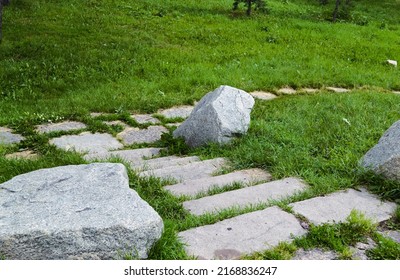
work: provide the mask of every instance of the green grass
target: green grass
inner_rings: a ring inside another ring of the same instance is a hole
[[[253,109],[251,127],[246,135],[225,146],[212,145],[192,150],[168,133],[156,144],[170,148],[165,154],[196,155],[202,158],[228,157],[234,169],[256,167],[268,170],[277,179],[289,176],[301,176],[310,186],[309,190],[288,200],[244,209],[230,209],[216,214],[193,217],[182,208],[182,201],[163,190],[162,186],[168,183],[153,179],[143,179],[130,172],[130,184],[163,218],[166,232],[150,252],[150,259],[187,259],[176,231],[211,223],[270,205],[278,205],[287,210],[289,203],[348,188],[364,185],[382,197],[398,202],[400,198],[400,184],[363,171],[358,166],[359,159],[374,145],[389,126],[400,118],[400,97],[387,92],[400,89],[399,70],[386,64],[387,59],[399,60],[400,0],[357,0],[351,13],[334,24],[330,22],[332,6],[319,6],[318,1],[296,0],[288,1],[268,0],[268,14],[258,13],[246,18],[243,9],[233,13],[231,0],[196,1],[192,0],[97,1],[14,0],[4,9],[3,40],[0,46],[0,126],[7,126],[24,135],[27,139],[16,146],[0,146],[0,183],[17,175],[42,168],[86,162],[76,153],[59,151],[48,144],[49,138],[61,134],[38,135],[33,126],[50,121],[74,120],[86,123],[90,131],[117,134],[122,127],[103,125],[103,120],[121,120],[134,127],[142,127],[129,116],[133,113],[155,113],[158,109],[180,104],[191,104],[221,84],[228,84],[248,91],[259,90],[275,91],[284,85],[296,88],[310,87],[339,86],[358,89],[348,94],[321,93],[312,95],[287,96],[267,102],[259,101]],[[40,155],[38,160],[6,160],[3,155],[29,147]],[[288,258],[293,247],[283,244],[272,252],[259,254],[257,258]],[[388,242],[383,241],[378,250],[370,255],[376,258],[392,258],[397,252]],[[330,245],[345,256],[347,243],[341,239]],[[89,117],[89,112],[107,112],[112,114],[95,118]],[[335,233],[338,228],[325,228],[315,235]],[[398,226],[399,212],[393,225]],[[349,231],[357,235],[357,230],[351,227]],[[316,244],[323,245],[325,241],[320,239]],[[163,123],[175,121],[163,119]]]

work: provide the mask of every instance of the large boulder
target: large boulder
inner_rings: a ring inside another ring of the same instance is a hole
[[[163,223],[160,217],[147,202],[141,199],[135,191],[129,188],[128,176],[124,165],[111,163],[96,163],[87,165],[65,166],[39,170],[18,176],[0,185],[0,255],[4,255],[8,259],[109,259],[122,258],[126,253],[138,258],[146,258],[149,248],[160,238],[163,228]]]
[[[382,175],[389,179],[396,180],[400,180],[400,121],[397,121],[387,130],[374,147],[365,154],[361,161],[361,166],[374,172]]]
[[[183,137],[188,145],[192,147],[200,146],[212,142],[223,144],[229,142],[233,137],[247,133],[250,122],[250,114],[251,110],[254,105],[254,100],[251,95],[239,89],[228,86],[222,86],[209,93],[201,99],[185,122],[176,129],[173,133],[174,137]]]

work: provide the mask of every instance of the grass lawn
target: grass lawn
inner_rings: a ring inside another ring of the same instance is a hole
[[[364,172],[358,167],[358,161],[377,141],[388,127],[400,118],[400,96],[390,92],[400,89],[400,70],[384,62],[389,59],[400,61],[400,0],[354,0],[355,6],[335,24],[329,21],[334,5],[321,6],[317,0],[267,0],[268,13],[255,13],[250,17],[245,16],[245,8],[232,12],[232,0],[173,0],[115,1],[107,0],[69,1],[47,0],[12,0],[3,10],[3,40],[0,45],[0,126],[10,127],[27,137],[21,144],[10,147],[0,146],[0,183],[19,174],[46,167],[85,163],[80,155],[58,150],[48,144],[49,136],[37,135],[32,125],[66,119],[84,121],[91,131],[103,131],[116,134],[119,128],[109,128],[88,116],[90,112],[113,112],[109,119],[124,119],[132,112],[155,113],[157,109],[192,103],[220,85],[226,84],[248,91],[260,90],[275,91],[286,85],[294,88],[336,86],[354,89],[351,93],[337,94],[324,91],[317,94],[286,96],[270,101],[259,101],[253,110],[251,126],[247,135],[224,147],[212,145],[188,151],[170,138],[156,144],[170,147],[173,153],[194,154],[204,158],[227,157],[232,161],[234,168],[257,167],[270,171],[274,178],[297,176],[303,178],[311,187],[306,193],[275,204],[285,208],[289,203],[351,187],[364,185],[384,198],[400,202],[400,185]],[[165,221],[165,233],[150,254],[153,259],[187,259],[175,232],[207,224],[251,210],[226,211],[216,215],[191,216],[182,209],[182,199],[175,198],[162,189],[164,183],[154,179],[143,179],[130,172],[131,186],[158,211]],[[398,245],[382,240],[383,245],[370,255],[376,259],[400,258]],[[40,154],[40,159],[33,161],[5,159],[4,155],[22,148],[30,148]],[[284,255],[295,246],[311,247],[312,241],[299,241],[293,245],[283,246]],[[336,249],[345,257],[344,243]],[[280,257],[267,252],[260,258]],[[330,230],[316,229],[313,234],[322,234]],[[393,221],[392,227],[399,228],[399,218]],[[375,237],[372,229],[364,233]],[[269,205],[258,205],[261,210]]]

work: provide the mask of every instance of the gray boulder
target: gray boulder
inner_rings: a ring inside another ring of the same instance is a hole
[[[18,176],[0,185],[0,254],[9,259],[108,259],[121,258],[128,253],[138,258],[146,258],[149,248],[160,238],[163,228],[162,220],[149,204],[141,199],[135,191],[129,188],[128,178],[125,166],[121,164],[105,163],[96,163],[87,165],[65,166],[39,170]]]
[[[374,172],[382,175],[389,179],[396,180],[400,180],[400,121],[397,121],[387,130],[374,147],[365,154],[361,161],[361,166]]]
[[[173,134],[175,138],[179,137],[183,137],[188,145],[192,147],[200,146],[212,142],[223,144],[229,142],[233,137],[247,133],[250,122],[250,114],[251,110],[254,105],[254,100],[251,95],[239,89],[228,86],[222,86],[209,93],[200,100],[186,121],[175,130]]]

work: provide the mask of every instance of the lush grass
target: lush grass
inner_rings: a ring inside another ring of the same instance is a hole
[[[188,149],[182,141],[174,139],[168,134],[157,144],[169,147],[169,154],[193,154],[205,158],[227,156],[235,168],[257,167],[269,170],[275,178],[294,176],[302,177],[311,187],[308,191],[287,200],[243,209],[230,209],[219,213],[195,217],[184,211],[180,199],[173,197],[161,187],[167,183],[152,179],[142,179],[130,172],[131,187],[153,206],[164,220],[165,233],[149,254],[154,259],[188,259],[176,235],[177,231],[212,223],[250,211],[276,204],[285,209],[289,203],[363,184],[383,197],[393,200],[400,199],[400,185],[360,170],[357,162],[377,141],[385,130],[400,117],[400,96],[387,93],[388,90],[400,90],[399,70],[384,63],[386,59],[400,60],[398,52],[399,14],[400,2],[391,0],[360,0],[346,18],[334,24],[327,20],[331,16],[332,6],[319,6],[318,1],[295,0],[291,1],[268,0],[269,13],[246,17],[243,10],[231,13],[231,0],[196,1],[192,0],[97,1],[14,0],[4,10],[3,40],[0,46],[0,125],[10,127],[27,137],[20,145],[0,148],[0,183],[19,174],[42,168],[86,162],[77,153],[58,151],[47,143],[50,138],[60,134],[38,135],[33,126],[47,121],[74,120],[86,122],[90,131],[107,132],[114,135],[121,131],[121,127],[103,125],[102,120],[122,120],[132,126],[142,127],[129,116],[131,112],[155,112],[159,108],[192,103],[221,84],[227,84],[249,91],[260,89],[275,91],[281,86],[304,87],[342,86],[351,88],[364,87],[349,94],[330,94],[326,92],[313,95],[287,96],[268,102],[258,101],[252,113],[252,123],[247,135],[224,147],[213,145],[193,150]],[[41,155],[37,161],[5,160],[3,155],[28,147]],[[282,245],[272,252],[260,254],[257,258],[288,258],[293,247]],[[383,242],[381,250],[371,254],[378,258],[391,258],[397,251]],[[114,114],[96,118],[89,117],[89,112],[109,112]]]

